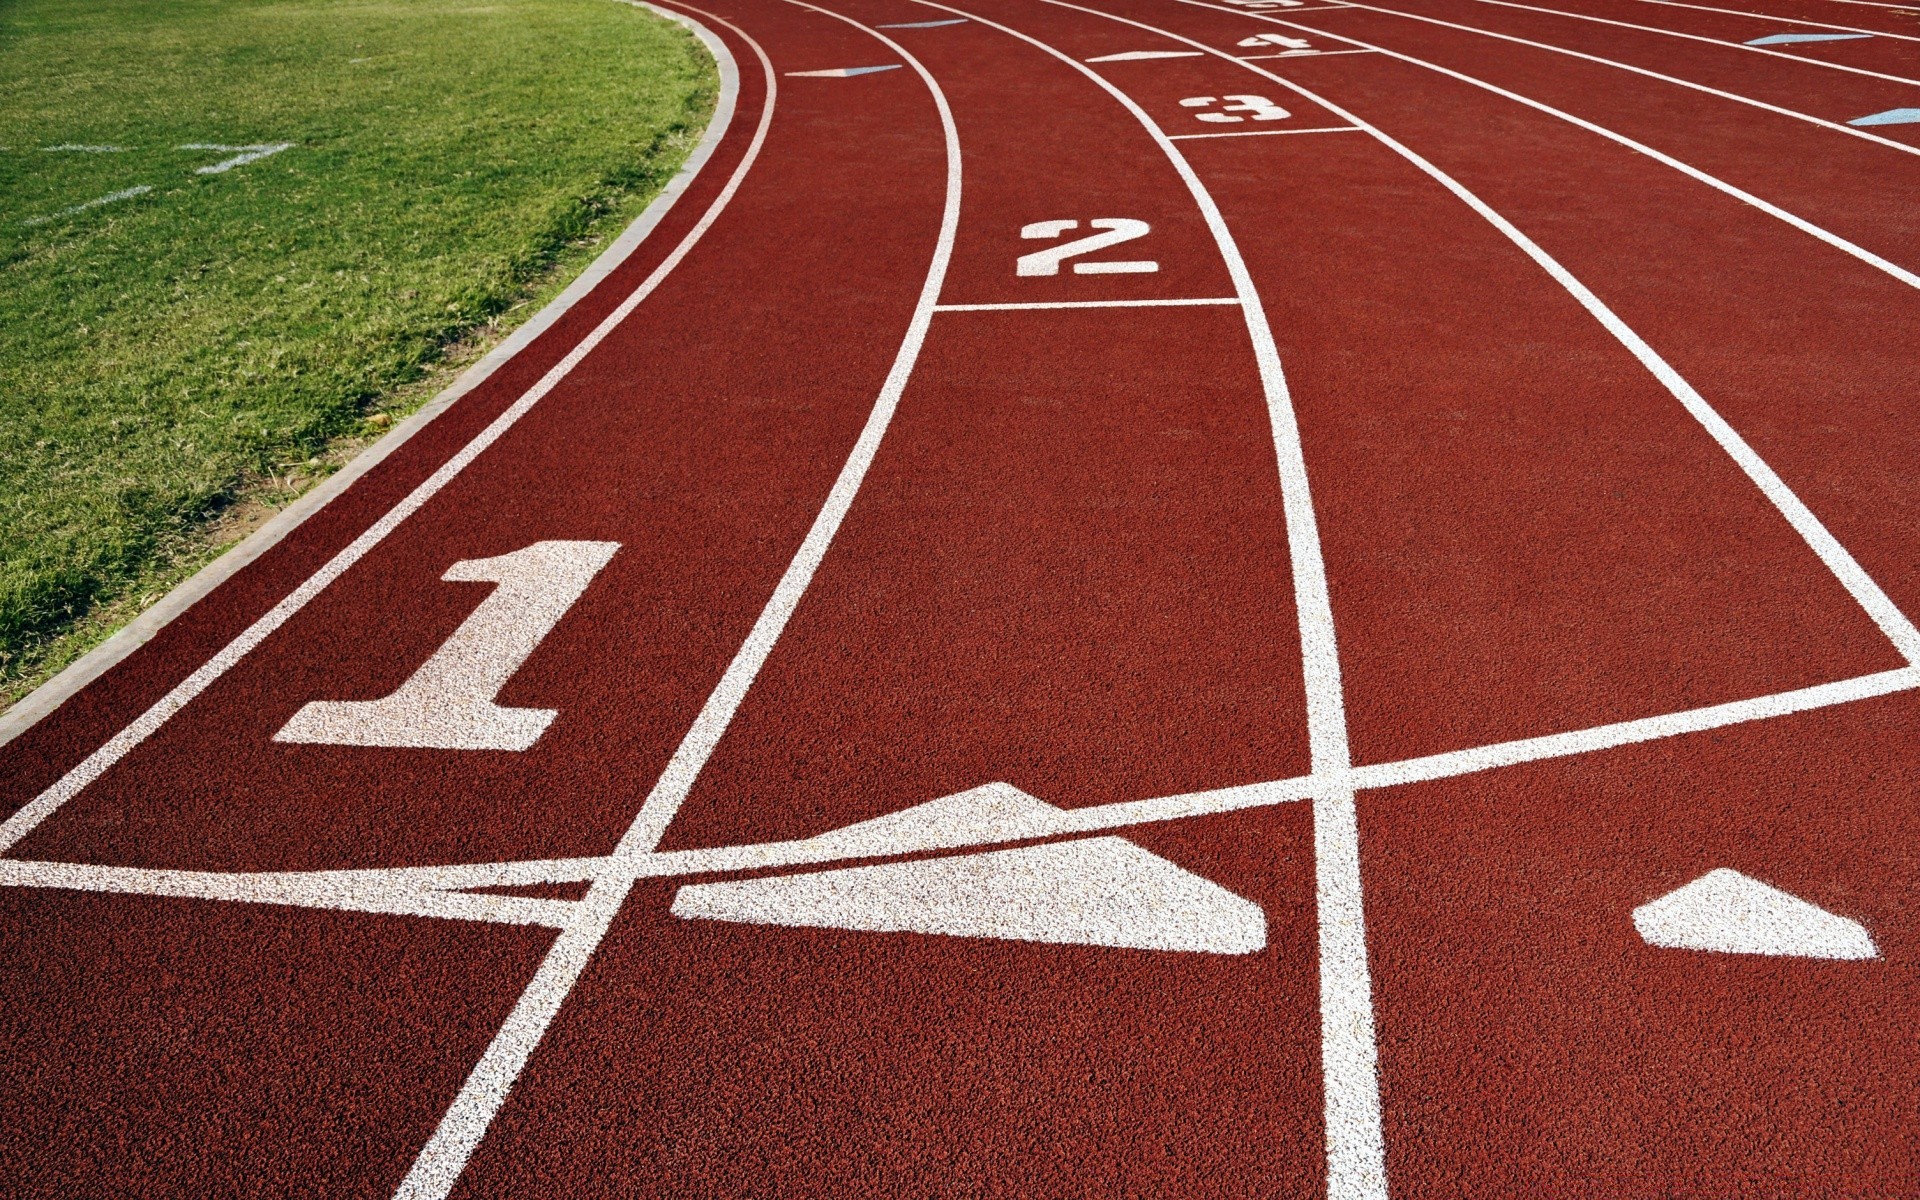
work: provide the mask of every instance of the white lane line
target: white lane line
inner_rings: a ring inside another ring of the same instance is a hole
[[[1221,138],[1350,132],[1365,132],[1356,126],[1341,126],[1293,129],[1249,130],[1178,135],[1170,135],[1171,140],[1199,140]]]
[[[1369,967],[1366,958],[1356,815],[1352,788],[1337,784],[1320,791],[1313,801],[1329,1200],[1373,1200],[1386,1194],[1386,1180]],[[1016,30],[932,0],[914,2],[969,17],[1034,46],[1085,75],[1129,111],[1162,149],[1202,212],[1235,285],[1260,373],[1273,435],[1301,639],[1312,766],[1315,776],[1342,780],[1351,766],[1338,652],[1328,586],[1302,444],[1285,375],[1261,299],[1230,230],[1209,192],[1173,141],[1128,94],[1063,52]],[[1230,57],[1189,39],[1175,38],[1206,53]]]
[[[573,902],[538,898],[479,894],[422,886],[412,878],[387,872],[207,872],[0,859],[0,885],[252,903],[474,921],[565,927],[571,913]]]
[[[1243,14],[1304,31],[1317,33],[1382,53],[1386,56],[1438,73],[1528,107],[1602,137],[1663,164],[1763,212],[1912,288],[1920,289],[1920,274],[1902,267],[1830,231],[1693,166],[1624,135],[1531,98],[1435,63],[1349,37],[1259,14]],[[1178,0],[1178,2],[1213,11],[1239,13],[1204,0]]]
[[[42,225],[62,217],[75,215],[88,210],[139,196],[150,192],[154,189],[149,185],[137,185],[68,207],[51,214],[27,218],[23,223],[30,226]]]
[[[1218,298],[1186,298],[1037,302],[980,303],[976,304],[939,304],[935,306],[935,312],[966,312],[1098,308],[1164,307],[1238,305],[1241,301],[1236,297]]]
[[[1367,130],[1384,145],[1460,199],[1544,270],[1650,372],[1736,463],[1881,630],[1909,665],[1920,665],[1920,631],[1805,504],[1741,436],[1670,364],[1576,277],[1521,230],[1451,176],[1397,140],[1323,96],[1254,65],[1242,62],[1238,65],[1325,107],[1328,111]],[[1202,43],[1128,19],[1101,13],[1105,17],[1199,47]],[[1059,0],[1045,2],[1090,13],[1097,11]],[[1209,53],[1230,62],[1239,62],[1224,51],[1208,49]]]
[[[1920,86],[1920,81],[1844,64],[1696,34],[1620,21],[1591,15],[1519,3],[1514,0],[1477,0],[1477,2],[1657,34],[1753,53],[1762,54],[1796,63],[1846,72],[1910,86]]]
[[[1866,140],[1908,154],[1920,155],[1920,148],[1808,114],[1677,77],[1607,58],[1499,32],[1365,3],[1355,3],[1350,7],[1423,22],[1567,56],[1622,70],[1766,111]],[[1361,45],[1371,45],[1318,27],[1292,26],[1298,29]],[[1243,15],[1285,24],[1290,22],[1264,14],[1247,13]],[[1203,4],[1218,11],[1235,12],[1240,11],[1211,4]],[[1198,0],[1178,0],[1183,3],[1194,3]]]
[[[643,302],[704,236],[736,193],[763,142],[771,111],[770,102],[745,156],[701,218],[646,278],[560,361],[462,449],[322,567],[129,724],[0,825],[0,854],[9,849],[144,741],[302,609],[440,491],[540,401]]]
[[[1772,695],[1567,732],[1356,768],[1353,774],[1356,787],[1368,789],[1450,777],[1552,758],[1572,756],[1824,708],[1920,688],[1920,670],[1908,667]]]
[[[401,867],[272,873],[225,873],[114,867],[0,859],[0,886],[41,887],[257,902],[459,919],[565,925],[574,902],[465,895],[462,889],[560,883],[589,883],[605,876],[664,878],[733,873],[857,860],[837,840],[814,839],[660,852],[629,860],[605,856]],[[1358,791],[1450,778],[1762,721],[1920,689],[1920,669],[1908,667],[1774,694],[1570,731],[1353,768],[1347,781]],[[1043,826],[1024,830],[1004,841],[1091,834],[1314,799],[1329,789],[1328,779],[1300,777],[1055,812]],[[516,906],[460,912],[456,904],[468,900],[514,900]],[[921,849],[969,849],[1001,843],[959,841]]]
[[[961,161],[957,129],[947,101],[936,80],[905,47],[872,27],[799,0],[789,3],[841,21],[868,34],[901,56],[928,87],[941,119],[947,163],[946,193],[940,230],[924,284],[903,341],[866,424],[807,535],[746,639],[610,857],[617,865],[641,861],[651,855],[730,722],[814,576],[873,461],[923,345],[952,254],[960,211]],[[597,877],[561,933],[395,1193],[397,1200],[445,1200],[525,1065],[609,929],[632,888],[634,874],[610,872]],[[768,79],[770,115],[775,72],[760,46],[730,22],[693,8],[736,31],[760,57]]]
[[[1864,34],[1875,37],[1912,41],[1920,41],[1920,36],[1887,32],[1815,21],[1682,2],[1682,0],[1639,0],[1639,2],[1753,19],[1772,23],[1805,26]]]

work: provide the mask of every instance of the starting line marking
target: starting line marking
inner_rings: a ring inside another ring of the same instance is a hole
[[[1238,305],[1242,302],[1236,297],[1187,298],[995,303],[957,304],[939,304],[934,307],[935,312],[964,312],[1099,308],[1165,307],[1216,305]]]
[[[919,852],[975,850],[1015,842],[1074,837],[1303,801],[1349,789],[1363,791],[1430,781],[1723,728],[1920,689],[1920,668],[1904,668],[1718,705],[1352,769],[1343,777],[1314,775],[1067,810],[1042,803],[996,807],[1009,793],[1031,801],[1008,784],[993,784],[808,839],[655,853],[426,866],[293,872],[207,872],[0,859],[0,886],[22,886],[260,903],[566,928],[579,902],[472,893],[475,888],[724,874],[872,859]]]

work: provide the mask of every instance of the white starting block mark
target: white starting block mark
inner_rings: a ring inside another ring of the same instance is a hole
[[[1632,911],[1633,923],[1645,942],[1658,947],[1738,954],[1853,960],[1877,958],[1878,950],[1864,926],[1736,871],[1723,867]]]
[[[1265,97],[1256,95],[1232,95],[1224,97],[1224,107],[1218,112],[1204,112],[1194,114],[1197,120],[1209,123],[1240,123],[1246,120],[1263,121],[1287,119],[1292,114]],[[1199,108],[1222,104],[1222,98],[1208,97],[1192,97],[1178,101],[1182,107]]]
[[[1265,917],[1259,906],[1116,835],[1070,841],[922,860],[684,886],[676,892],[670,911],[677,917],[763,925],[936,935],[1241,956],[1263,950],[1268,942]],[[1011,829],[1043,831],[1061,811],[1006,784],[995,784],[823,835],[815,842],[844,844],[849,851],[899,853]]]
[[[1145,221],[1121,218],[1099,218],[1087,222],[1091,228],[1108,232],[1093,234],[1043,250],[1020,256],[1016,265],[1017,277],[1057,276],[1061,262],[1146,236],[1151,226]],[[1113,274],[1152,273],[1160,270],[1157,260],[1077,262],[1072,269],[1075,274]],[[1021,229],[1022,239],[1043,239],[1059,237],[1079,226],[1076,220],[1051,220],[1028,224]]]

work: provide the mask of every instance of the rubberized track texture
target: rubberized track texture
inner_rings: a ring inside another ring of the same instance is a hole
[[[1920,706],[1920,209],[1920,32],[1904,9],[1857,0],[743,0],[710,10],[668,4],[722,64],[720,109],[684,175],[557,305],[377,451],[0,722],[0,1172],[16,1196],[770,1196],[1891,1197],[1917,1193]]]

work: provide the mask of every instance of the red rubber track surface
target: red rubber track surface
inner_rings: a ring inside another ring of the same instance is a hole
[[[1835,122],[1919,102],[1920,89],[1733,48],[1465,0],[1291,10],[1167,0],[739,0],[693,15],[738,65],[736,115],[656,229],[557,322],[333,501],[0,752],[0,810],[35,818],[0,860],[0,1165],[9,1195],[534,1196],[1891,1196],[1916,1190],[1915,694],[1920,602],[1920,287],[1920,157],[1782,114],[1476,30],[1577,50]],[[497,592],[443,574],[545,540],[620,546],[493,698],[558,716],[526,750],[297,744],[274,738],[307,703],[393,695]],[[1864,928],[1873,956],[1845,960],[1650,945],[1633,911],[1727,867]],[[330,584],[162,722],[135,723],[465,448],[592,334],[592,345],[532,408]],[[1125,939],[1186,918],[1136,907],[1097,865],[1100,846],[1263,925],[1255,942],[1152,948]],[[1048,817],[829,852],[811,840],[990,786],[1019,788]],[[878,926],[799,912],[713,919],[696,898],[821,881],[841,899],[871,878],[897,879]],[[1810,28],[1626,0],[1542,0],[1542,5],[1734,42]],[[949,902],[929,871],[1021,862],[948,933],[898,915]],[[1920,43],[1881,38],[1791,48],[1808,58],[1920,78]],[[1901,33],[1898,12],[1811,0],[1727,0],[1718,7]],[[1039,275],[1015,263],[1109,220],[1149,229]],[[1828,241],[1698,177],[1476,80],[1616,132],[1817,227]],[[146,730],[96,779],[71,774],[128,727]],[[659,285],[601,337],[593,332],[666,263]],[[1211,121],[1251,95],[1285,116]],[[1072,931],[1111,919],[1120,942]]]

